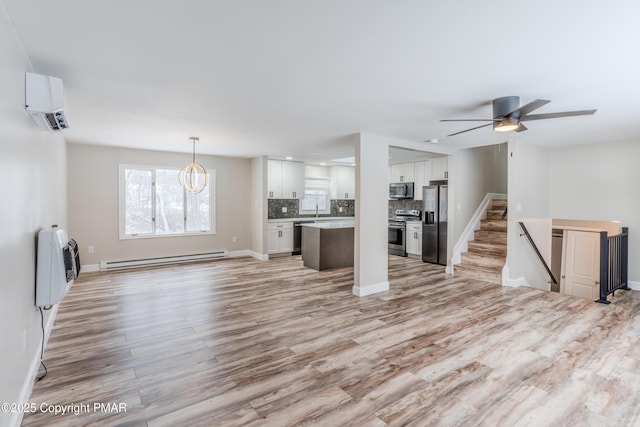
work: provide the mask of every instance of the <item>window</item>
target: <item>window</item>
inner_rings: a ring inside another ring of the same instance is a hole
[[[209,171],[209,184],[203,191],[197,194],[188,193],[180,185],[178,181],[178,169],[141,166],[120,165],[119,177],[120,181],[120,238],[128,238],[158,236],[171,236],[201,233],[215,233],[214,204],[215,171]]]
[[[317,212],[321,214],[326,214],[330,213],[329,192],[329,180],[325,179],[311,178],[307,178],[305,181],[305,189],[304,198],[300,200],[299,212],[302,214],[315,214],[317,208]]]

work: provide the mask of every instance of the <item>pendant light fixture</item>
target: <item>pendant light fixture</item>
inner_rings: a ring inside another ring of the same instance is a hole
[[[195,143],[200,139],[197,137],[191,137],[190,140],[193,144],[193,155],[192,162],[184,166],[179,173],[179,181],[181,186],[187,191],[191,193],[199,193],[204,190],[208,183],[208,176],[206,171],[203,166],[195,161]]]

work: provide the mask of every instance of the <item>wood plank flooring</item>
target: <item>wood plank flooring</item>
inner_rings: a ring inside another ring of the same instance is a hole
[[[299,425],[344,426],[454,425],[485,426],[628,426],[640,424],[640,296],[635,291],[619,291],[608,307],[578,298],[527,288],[510,288],[444,274],[443,267],[426,264],[419,260],[390,256],[390,291],[362,298],[352,296],[353,268],[345,268],[320,272],[304,268],[299,256],[260,261],[243,258],[106,273],[82,274],[62,303],[44,358],[50,374],[35,385],[30,401],[51,405],[88,404],[90,409],[59,415],[40,411],[25,415],[23,426],[276,426]],[[126,403],[126,412],[94,411],[93,403]]]

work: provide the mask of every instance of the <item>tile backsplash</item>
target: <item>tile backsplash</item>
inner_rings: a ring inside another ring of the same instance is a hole
[[[315,217],[315,214],[299,214],[299,199],[268,199],[268,219],[298,218]],[[318,217],[351,217],[355,216],[355,200],[330,200],[330,214],[319,214]],[[398,199],[400,200],[389,200],[388,207],[388,218],[395,216],[396,209],[412,209],[423,210],[422,201],[416,200]],[[287,212],[282,212],[282,207],[286,207]],[[342,207],[342,212],[339,211]]]
[[[268,219],[294,218],[315,217],[315,214],[299,214],[299,200],[295,199],[268,199]],[[330,214],[319,214],[318,217],[353,217],[355,214],[355,200],[330,200]],[[282,207],[286,207],[286,212],[282,212]],[[340,212],[340,208],[342,208],[342,212]]]
[[[423,203],[421,200],[405,199],[395,199],[393,200],[389,200],[388,207],[388,217],[391,218],[395,216],[395,211],[399,209],[412,210],[418,210],[422,211],[423,207]]]

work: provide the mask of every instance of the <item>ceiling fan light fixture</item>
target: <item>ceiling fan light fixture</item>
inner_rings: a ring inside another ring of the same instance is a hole
[[[507,118],[494,122],[493,127],[494,131],[502,132],[506,132],[516,130],[520,125],[518,119],[514,118]]]

